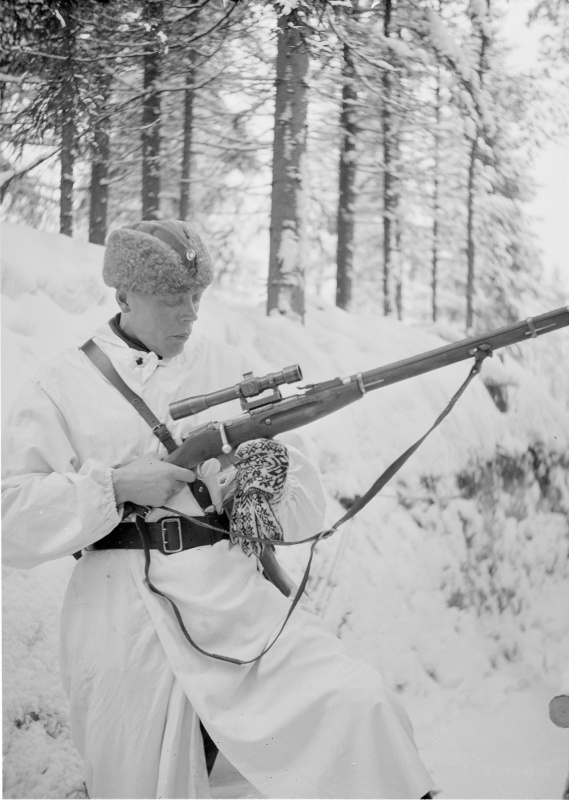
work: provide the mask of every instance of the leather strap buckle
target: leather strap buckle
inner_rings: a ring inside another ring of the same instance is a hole
[[[169,517],[161,520],[161,529],[163,553],[166,554],[173,554],[183,551],[182,526],[180,517]],[[178,539],[177,546],[171,548],[169,538],[171,534],[177,535]]]

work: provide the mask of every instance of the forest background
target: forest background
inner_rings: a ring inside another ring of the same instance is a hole
[[[528,23],[540,32],[540,59],[530,59],[525,70],[510,61],[508,18],[516,4],[503,0],[250,0],[143,0],[55,0],[11,0],[3,5],[0,80],[2,108],[2,209],[4,218],[103,244],[110,227],[145,218],[191,218],[205,234],[218,268],[218,284],[241,299],[266,299],[267,311],[303,320],[306,293],[314,292],[347,310],[392,316],[409,323],[447,323],[469,334],[564,303],[562,276],[544,271],[532,205],[537,189],[533,167],[543,148],[567,135],[569,108],[567,59],[569,14],[564,0],[523,0]]]
[[[144,218],[186,217],[201,229],[217,265],[217,287],[200,320],[207,333],[266,360],[267,371],[298,360],[316,380],[376,365],[567,303],[561,275],[547,270],[538,246],[536,197],[540,153],[568,136],[569,3],[564,0],[347,0],[290,1],[177,0],[4,0],[0,8],[1,212],[8,225],[2,225],[4,408],[12,403],[20,384],[49,356],[84,339],[113,312],[99,275],[103,245],[109,229]],[[565,733],[549,722],[546,706],[567,664],[567,555],[569,504],[567,337],[565,331],[499,354],[436,436],[377,504],[361,513],[347,537],[333,537],[316,565],[310,588],[322,616],[354,652],[377,665],[413,709],[422,750],[444,797],[552,797],[561,795],[567,772]],[[58,614],[72,559],[60,559],[33,571],[4,570],[4,795],[8,797],[84,796],[79,757],[69,742],[67,712],[57,670]],[[401,450],[407,438],[424,432],[458,385],[458,365],[374,394],[341,424],[323,422],[313,435],[335,520]],[[541,53],[525,65],[511,62],[511,14],[522,6]],[[291,554],[289,567],[298,574],[304,559]]]

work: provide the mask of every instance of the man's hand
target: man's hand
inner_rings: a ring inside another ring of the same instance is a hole
[[[195,481],[195,473],[191,470],[164,462],[159,455],[148,454],[127,465],[114,469],[112,475],[115,497],[117,505],[130,501],[137,504],[156,507],[162,505],[174,493],[181,490],[188,483]]]

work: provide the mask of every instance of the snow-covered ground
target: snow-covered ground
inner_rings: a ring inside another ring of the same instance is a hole
[[[569,413],[562,391],[568,384],[551,374],[549,384],[516,362],[503,350],[483,370],[452,413],[383,492],[354,521],[320,546],[309,589],[314,607],[351,650],[376,665],[401,696],[413,720],[421,752],[443,798],[560,798],[569,766],[569,731],[555,727],[548,718],[548,701],[556,694],[569,659]],[[57,647],[59,608],[74,561],[69,557],[28,571],[4,570],[3,595],[4,796],[14,798],[82,796],[80,764],[68,736],[65,698],[59,685]],[[3,325],[2,411],[4,416],[24,380],[45,360],[65,347],[78,345],[115,312],[114,298],[99,279],[103,248],[13,225],[2,225]],[[199,326],[202,333],[231,343],[268,371],[300,362],[307,382],[348,375],[440,346],[435,330],[410,328],[393,320],[350,315],[312,299],[304,328],[281,318],[265,318],[262,308],[236,305],[214,290],[203,304]],[[380,472],[429,427],[469,370],[465,362],[373,393],[354,405],[303,430],[329,491],[329,518],[333,522]],[[569,359],[568,329],[523,344],[527,362],[566,372]],[[221,758],[213,776],[214,797],[258,796]],[[305,545],[281,554],[290,571],[300,575],[307,557]],[[493,385],[507,402],[507,412],[499,411],[484,383]]]

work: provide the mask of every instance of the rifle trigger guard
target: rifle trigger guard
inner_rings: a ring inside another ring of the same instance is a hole
[[[233,449],[229,443],[227,437],[224,423],[219,423],[219,427],[220,435],[222,443],[222,452],[227,455],[231,453]]]

